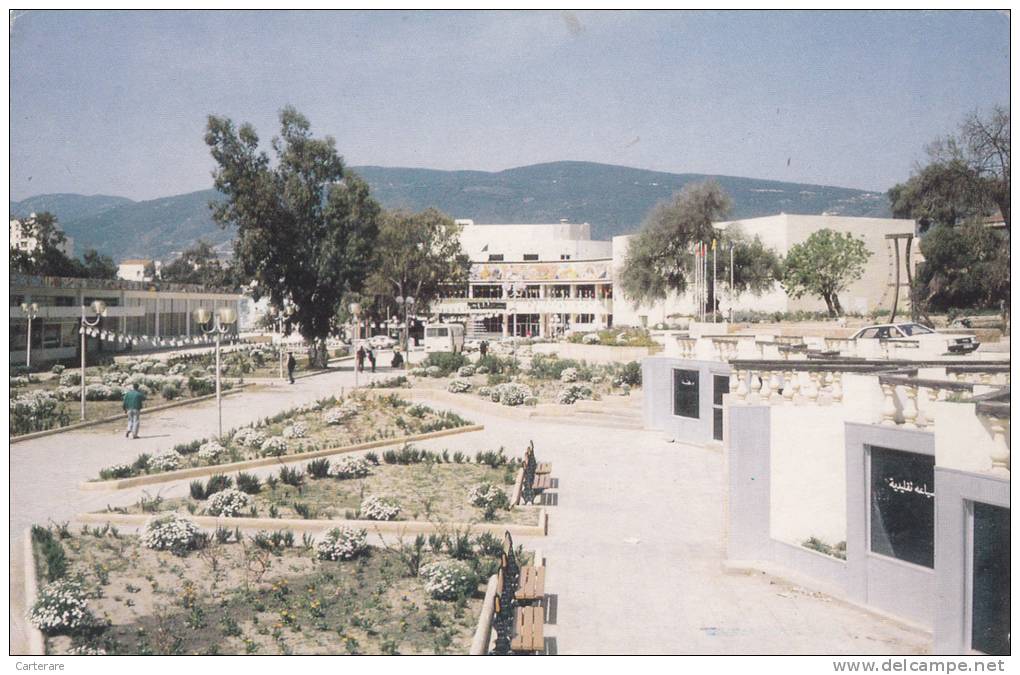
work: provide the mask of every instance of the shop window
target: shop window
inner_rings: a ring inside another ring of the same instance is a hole
[[[973,506],[972,598],[971,645],[973,649],[991,655],[1010,655],[1010,509],[976,502]]]
[[[503,254],[489,254],[488,261],[493,262],[501,262],[505,259]]]
[[[870,454],[870,548],[872,552],[933,569],[934,559],[934,514],[935,510],[934,477],[934,456],[877,447],[872,447]]]
[[[540,259],[539,258],[538,254],[524,254],[523,256],[523,260],[526,261],[537,261]]]

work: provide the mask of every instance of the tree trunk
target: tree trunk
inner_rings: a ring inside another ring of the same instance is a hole
[[[843,315],[844,313],[838,298],[838,294],[833,292],[832,297],[832,304],[835,310],[835,314],[834,316],[838,317]]]
[[[324,369],[328,367],[328,351],[325,340],[321,339],[317,339],[308,347],[308,356],[310,368],[320,369]]]
[[[837,315],[836,310],[833,303],[833,297],[835,297],[835,294],[823,293],[822,296],[827,306],[828,313],[830,317],[836,317]]]

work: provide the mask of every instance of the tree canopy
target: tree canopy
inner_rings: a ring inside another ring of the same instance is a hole
[[[23,237],[35,239],[36,244],[34,249],[26,250],[10,247],[9,259],[12,272],[34,275],[82,278],[113,279],[117,274],[117,267],[111,258],[100,254],[94,249],[87,249],[80,260],[70,257],[62,249],[68,239],[58,225],[56,216],[49,212],[42,212],[31,217],[19,219]]]
[[[734,292],[761,293],[771,288],[780,269],[778,256],[757,238],[750,239],[736,226],[719,231],[711,223],[724,220],[731,207],[731,200],[715,181],[687,185],[669,201],[658,205],[650,212],[638,234],[631,238],[624,262],[621,281],[625,296],[635,303],[644,304],[665,298],[669,292],[684,293],[691,281],[693,270],[693,249],[700,241],[707,244],[719,239],[718,278],[729,280],[729,247],[734,246]]]
[[[808,294],[820,297],[825,301],[830,316],[838,316],[844,313],[837,294],[846,289],[849,285],[863,276],[864,267],[871,254],[865,245],[863,239],[857,239],[849,233],[837,233],[827,228],[813,232],[804,242],[791,246],[784,260],[781,284],[789,296],[796,298]]]
[[[181,283],[197,284],[209,287],[230,288],[236,288],[239,284],[235,273],[231,264],[223,264],[212,245],[204,240],[199,240],[195,245],[185,250],[178,258],[162,267],[159,273],[160,278],[166,281]]]
[[[277,308],[287,303],[294,309],[285,319],[285,331],[297,327],[303,337],[312,344],[310,357],[322,368],[326,365],[325,339],[337,328],[338,310],[346,294],[362,290],[371,270],[381,209],[370,196],[367,183],[345,168],[332,137],[313,139],[308,120],[291,106],[280,111],[281,133],[272,143],[276,161],[273,165],[267,153],[259,150],[259,136],[249,123],[236,128],[230,119],[210,115],[205,140],[218,166],[213,174],[216,187],[227,200],[211,203],[214,219],[224,226],[236,226],[235,255],[242,278],[254,280],[253,294],[257,299],[266,294]]]
[[[997,308],[1001,300],[1008,304],[1010,297],[1009,243],[1006,235],[977,223],[970,223],[957,227],[939,225],[925,235],[920,244],[924,260],[918,267],[915,278],[915,299],[925,309],[937,311],[971,308]]]
[[[928,164],[918,168],[906,183],[895,185],[888,193],[894,216],[918,220],[922,232],[936,225],[956,226],[966,220],[991,215],[998,208],[1008,229],[1010,225],[1010,111],[998,105],[986,117],[974,112],[962,122],[957,133],[937,139],[926,147]]]

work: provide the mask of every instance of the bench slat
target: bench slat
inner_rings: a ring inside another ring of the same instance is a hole
[[[542,475],[536,475],[532,483],[533,489],[540,490],[550,489],[552,486],[552,477],[546,473]]]
[[[511,642],[511,650],[522,652],[539,652],[544,650],[544,614],[541,607],[520,607],[516,609],[514,629],[514,636]]]
[[[540,463],[536,465],[535,474],[546,474],[551,473],[551,463]]]

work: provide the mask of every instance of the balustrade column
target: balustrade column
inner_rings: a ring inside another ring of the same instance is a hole
[[[1007,420],[997,417],[990,418],[990,425],[993,436],[992,440],[993,446],[991,454],[992,472],[1000,474],[1004,474],[1008,477],[1010,473],[1010,450],[1009,445],[1006,439],[1006,432]]]
[[[903,410],[903,426],[910,428],[918,428],[917,420],[918,416],[917,396],[918,394],[917,387],[912,385],[905,385],[904,390],[906,397],[906,403]]]
[[[895,389],[895,385],[884,383],[880,383],[881,388],[884,396],[883,405],[881,411],[881,419],[880,424],[888,426],[895,426],[896,422]]]
[[[750,379],[750,389],[749,400],[760,399],[760,390],[762,383],[760,378],[761,374],[755,372],[749,371],[748,376]]]
[[[761,385],[760,396],[762,400],[767,401],[771,398],[772,389],[771,388],[771,371],[761,371],[759,374],[761,381]]]
[[[805,397],[812,403],[817,401],[819,393],[818,377],[819,373],[815,371],[808,372],[808,384],[804,392]]]
[[[796,376],[796,372],[791,370],[784,373],[784,378],[782,395],[784,400],[787,404],[792,404],[794,395],[793,386],[793,381]]]
[[[735,372],[737,383],[735,390],[735,399],[741,402],[746,401],[748,393],[746,379],[748,374],[747,371],[741,370]]]
[[[832,382],[831,396],[834,403],[841,403],[843,398],[843,392],[841,380],[842,378],[842,373],[838,371],[834,371],[832,374],[833,381]]]

